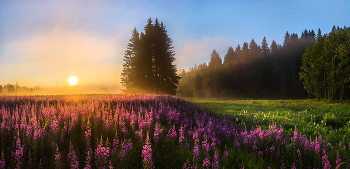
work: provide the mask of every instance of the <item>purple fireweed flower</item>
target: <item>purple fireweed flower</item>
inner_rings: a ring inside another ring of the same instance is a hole
[[[257,151],[257,147],[255,139],[253,145],[253,150],[251,151],[256,152]]]
[[[173,127],[169,129],[167,136],[167,141],[175,139],[177,136],[176,130],[175,129],[175,125],[173,125]]]
[[[55,160],[55,168],[60,169],[61,167],[61,156],[59,152],[58,146],[56,145]]]
[[[233,147],[241,148],[240,147],[240,142],[236,140],[235,142],[234,140]]]
[[[212,137],[212,144],[211,142],[210,147],[214,147],[215,146],[217,141],[218,141],[216,138]]]
[[[92,166],[89,164],[88,164],[83,168],[86,169],[92,169]]]
[[[143,159],[142,161],[144,168],[148,169],[155,168],[155,167],[152,160],[152,151],[150,142],[149,137],[149,136],[147,133],[146,143],[143,147],[142,154],[143,155],[141,155]]]
[[[111,153],[114,154],[116,153],[118,148],[119,148],[119,140],[117,136],[113,139],[112,148],[112,149]]]
[[[248,139],[246,138],[244,138],[243,144],[246,145],[248,144]]]
[[[317,141],[315,145],[315,152],[317,155],[320,151],[320,145]]]
[[[298,158],[296,161],[297,162],[299,162],[301,158],[301,153],[299,149],[297,150]]]
[[[35,139],[40,139],[42,136],[42,129],[37,129],[39,130],[35,130],[34,133],[34,139],[37,140]]]
[[[141,139],[142,139],[142,127],[140,131],[136,131],[135,134],[135,135]]]
[[[210,166],[210,159],[209,161],[210,157],[207,155],[203,161],[203,165],[202,163],[203,168],[206,167],[206,168]]]
[[[297,140],[298,138],[298,132],[296,131],[294,131],[294,136],[292,138],[293,140]]]
[[[60,139],[60,143],[64,143],[64,137],[66,132],[67,131],[63,129],[61,133]],[[65,125],[65,127],[66,127],[66,126]]]
[[[322,164],[324,167],[324,169],[330,169],[330,167],[331,169],[330,164],[328,160],[328,157],[325,153],[322,157]]]
[[[102,147],[101,143],[100,145],[99,143],[98,146],[95,150],[94,157],[96,159],[96,163],[98,163],[100,165],[105,165],[107,162],[108,157],[109,159],[109,147]]]
[[[340,159],[337,155],[336,160],[336,165],[338,165],[341,161],[341,157]]]
[[[228,158],[228,156],[227,145],[225,143],[225,150],[223,152],[223,157],[224,159]]]
[[[130,138],[129,140],[125,140],[123,141],[121,146],[122,150],[120,152],[119,157],[123,163],[124,159],[125,161],[125,157],[129,152],[132,148],[132,144]]]
[[[202,147],[205,151],[208,155],[210,149],[210,145],[208,143],[206,137],[205,139],[202,143]]]
[[[16,168],[18,168],[22,165],[23,151],[23,147],[21,145],[21,141],[18,137],[18,139],[16,139],[16,148],[15,152],[11,152],[11,157],[14,158],[14,164],[16,164]]]
[[[196,129],[193,133],[193,140],[196,142],[194,143],[199,143],[199,139],[198,134]]]
[[[310,145],[308,140],[307,139],[304,143],[304,149],[310,151]]]
[[[270,127],[271,130],[273,130],[277,127],[276,126],[272,124]]]
[[[214,160],[212,164],[212,168],[215,169],[219,169],[219,164],[220,160],[218,151],[216,148],[214,156]]]
[[[159,139],[159,135],[163,132],[162,131],[160,124],[161,123],[156,122],[154,134],[154,137],[153,138],[156,143]]]
[[[259,137],[262,141],[264,137],[264,131],[260,131],[259,133]]]
[[[91,158],[92,152],[91,148],[89,148],[86,154],[85,162],[85,166],[84,169],[91,169],[92,167],[90,164],[92,159]]]
[[[184,163],[183,168],[184,169],[193,169],[193,166],[192,168],[191,164],[187,158],[187,161]]]
[[[70,168],[78,169],[78,163],[76,153],[75,153],[73,145],[70,143],[69,152],[67,158],[67,163],[69,164]]]
[[[199,147],[197,144],[198,143],[195,143],[193,151],[193,154],[194,158],[198,158],[200,154]]]
[[[55,133],[56,137],[59,133],[59,130],[58,123],[57,119],[53,119],[52,123],[50,125],[50,130],[51,130]]]
[[[270,151],[272,155],[273,154],[275,149],[273,145],[270,147]]]
[[[293,166],[292,164],[291,169],[296,169],[295,163],[293,161]]]
[[[179,143],[182,143],[184,139],[184,130],[182,124],[179,130],[179,135],[180,133],[179,139]]]
[[[86,131],[85,130],[84,139],[85,137],[85,142],[90,142],[91,134],[91,129],[90,129]]]

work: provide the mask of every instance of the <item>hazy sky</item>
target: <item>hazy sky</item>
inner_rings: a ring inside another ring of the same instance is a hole
[[[188,68],[193,65],[209,61],[211,52],[214,48],[223,59],[229,46],[235,47],[249,41],[253,38],[259,45],[265,35],[269,45],[273,39],[279,44],[283,43],[283,38],[286,32],[300,34],[305,29],[314,29],[315,33],[320,27],[323,34],[330,32],[333,25],[340,26],[350,26],[350,0],[293,0],[289,1],[273,0],[229,0],[225,1],[201,0],[197,1],[181,0],[140,1],[68,0],[47,1],[41,0],[0,0],[0,84],[17,83],[27,86],[63,86],[68,85],[68,78],[73,75],[79,78],[79,85],[92,86],[114,86],[115,90],[121,86],[119,82],[125,49],[134,27],[141,31],[151,16],[153,20],[157,17],[166,26],[169,35],[173,40],[177,69]]]

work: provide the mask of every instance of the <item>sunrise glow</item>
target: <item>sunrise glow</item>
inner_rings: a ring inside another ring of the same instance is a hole
[[[78,81],[78,78],[74,76],[71,76],[68,81],[71,85],[76,85]]]

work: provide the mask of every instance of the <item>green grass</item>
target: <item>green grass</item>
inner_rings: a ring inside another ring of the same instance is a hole
[[[184,98],[187,100],[206,110],[214,112],[217,116],[224,116],[231,119],[231,120],[244,126],[248,129],[260,126],[265,129],[269,127],[269,125],[274,124],[278,126],[282,126],[287,137],[292,137],[295,128],[299,133],[305,134],[313,139],[319,135],[333,145],[337,144],[341,142],[346,144],[350,142],[350,105],[345,103],[331,103],[322,101],[310,100],[233,100],[211,99],[206,99]]]

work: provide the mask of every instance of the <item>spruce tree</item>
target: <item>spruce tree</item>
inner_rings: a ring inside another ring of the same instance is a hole
[[[227,53],[224,58],[224,63],[222,64],[227,65],[232,64],[234,61],[235,53],[233,48],[231,47],[233,46],[230,46],[227,52]]]
[[[261,48],[262,52],[261,50],[261,56],[264,57],[268,57],[268,56],[270,53],[270,51],[265,37],[264,36],[261,46]]]
[[[317,36],[317,40],[320,38],[322,38],[322,35],[320,27],[318,30]]]
[[[121,84],[126,88],[122,91],[125,93],[134,93],[138,92],[136,90],[140,84],[137,83],[139,83],[136,70],[136,61],[139,49],[139,34],[136,28],[134,28],[132,32],[132,36],[127,46],[124,57],[123,71],[121,74]]]
[[[254,40],[255,39],[252,39],[249,45],[250,50],[249,53],[250,58],[254,59],[257,58],[258,58],[258,46]]]
[[[276,42],[273,40],[270,47],[271,51],[271,56],[275,57],[276,56],[278,55],[279,50]]]
[[[220,67],[222,64],[222,60],[219,55],[216,51],[215,49],[214,49],[211,55],[211,58],[208,66],[209,66],[210,69],[214,69],[215,70],[219,68],[220,68]]]

